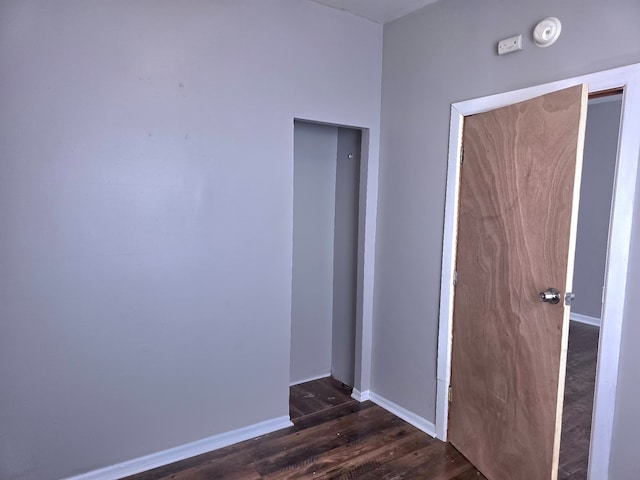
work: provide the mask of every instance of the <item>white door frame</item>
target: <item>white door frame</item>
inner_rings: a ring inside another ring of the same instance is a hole
[[[451,111],[441,288],[438,348],[436,416],[436,434],[441,440],[446,441],[448,425],[448,392],[450,383],[454,280],[456,258],[460,163],[464,117],[494,109],[582,83],[588,84],[590,93],[624,87],[609,231],[597,368],[589,461],[589,480],[602,480],[608,478],[617,384],[620,348],[632,225],[640,146],[640,63],[628,66],[581,76],[523,89],[452,104]]]

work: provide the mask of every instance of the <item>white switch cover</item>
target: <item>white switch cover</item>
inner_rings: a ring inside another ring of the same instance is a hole
[[[498,54],[502,55],[516,51],[522,50],[522,35],[521,34],[502,40],[498,42]]]

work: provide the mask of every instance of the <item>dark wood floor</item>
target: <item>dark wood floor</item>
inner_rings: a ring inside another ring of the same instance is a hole
[[[294,426],[286,429],[137,475],[131,476],[127,480],[211,480],[215,479],[236,480],[281,479],[360,479],[393,480],[412,479],[451,480],[487,480],[450,445],[434,439],[369,401],[360,403],[351,398],[349,390],[331,378],[291,387],[291,415]]]
[[[306,479],[375,480],[427,479],[432,480],[487,480],[460,453],[448,444],[432,438],[371,402],[359,403],[351,398],[349,388],[330,378],[291,387],[290,399],[291,416],[294,426],[267,435],[133,476],[126,480],[213,480]],[[570,332],[568,370],[560,461],[560,480],[586,479],[590,426],[598,332],[597,328],[572,324]]]
[[[290,388],[290,417],[293,422],[304,416],[320,412],[329,408],[356,401],[351,397],[352,389],[330,377],[297,385]]]
[[[595,382],[599,333],[599,329],[593,326],[571,322],[570,327],[564,402],[559,470],[559,480],[583,480],[587,478],[587,471],[590,441],[591,423]]]

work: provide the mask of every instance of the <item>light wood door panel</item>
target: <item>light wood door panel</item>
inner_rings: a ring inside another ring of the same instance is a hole
[[[562,301],[555,305],[541,302],[538,293],[550,287],[557,288],[563,294],[571,289],[580,172],[586,117],[587,87],[581,85],[516,104],[465,118],[463,138],[464,160],[461,168],[455,298],[454,305],[451,384],[452,394],[449,417],[449,441],[491,480],[547,480],[557,478],[557,473],[569,310]]]

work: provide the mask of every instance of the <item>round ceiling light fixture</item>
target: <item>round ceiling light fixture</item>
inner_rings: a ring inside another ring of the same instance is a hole
[[[545,48],[556,42],[560,35],[561,31],[561,23],[559,19],[555,17],[548,17],[537,24],[534,30],[533,35],[534,43],[539,47]]]

